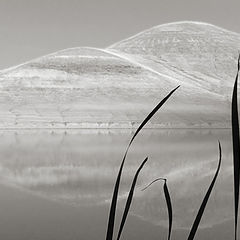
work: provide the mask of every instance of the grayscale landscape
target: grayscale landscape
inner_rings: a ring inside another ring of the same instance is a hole
[[[42,240],[73,240],[77,239],[90,240],[105,239],[107,219],[113,186],[123,153],[133,132],[127,129],[103,130],[86,129],[76,130],[16,130],[2,131],[0,135],[1,139],[0,145],[1,161],[0,175],[1,179],[0,189],[1,193],[0,210],[3,221],[0,224],[0,237],[6,240],[22,240],[35,238]],[[173,206],[173,239],[186,239],[202,199],[215,171],[217,163],[217,138],[221,141],[223,148],[223,165],[215,188],[210,199],[199,229],[196,240],[206,240],[211,236],[221,240],[233,237],[232,161],[231,133],[229,129],[211,129],[180,129],[174,130],[152,129],[146,129],[141,134],[132,147],[125,165],[119,194],[117,222],[121,216],[134,173],[145,156],[149,155],[149,161],[140,175],[135,192],[133,202],[123,235],[123,239],[146,239],[150,236],[152,240],[164,239],[167,234],[168,218],[166,206],[161,183],[155,185],[142,193],[141,189],[154,179],[160,176],[167,178]]]
[[[174,87],[181,85],[180,89],[162,110],[161,117],[152,119],[147,127],[162,128],[225,128],[230,126],[230,115],[231,89],[233,85],[236,72],[236,62],[240,45],[240,35],[209,24],[196,22],[178,22],[156,26],[127,39],[114,44],[107,48],[103,49],[85,47],[73,48],[59,51],[11,68],[1,71],[0,76],[0,128],[136,128],[149,111]]]
[[[237,63],[240,46],[240,34],[207,23],[190,21],[181,21],[156,26],[104,48],[84,47],[67,48],[0,71],[0,240],[96,240],[105,239],[108,220],[109,208],[118,171],[128,143],[141,123],[157,104],[173,89],[180,86],[161,108],[147,123],[131,145],[122,174],[116,217],[115,231],[117,232],[134,174],[143,160],[148,156],[149,160],[142,170],[136,185],[133,200],[121,239],[136,240],[148,240],[167,239],[169,218],[162,183],[157,183],[144,191],[140,191],[155,179],[161,177],[167,179],[173,207],[173,225],[172,240],[186,240],[203,198],[216,171],[219,156],[218,139],[222,147],[222,166],[199,227],[195,240],[234,239],[233,165],[231,119],[232,92],[237,71]]]

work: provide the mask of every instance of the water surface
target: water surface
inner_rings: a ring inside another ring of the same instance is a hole
[[[129,130],[70,130],[66,131],[36,130],[27,130],[23,131],[1,131],[0,154],[1,195],[0,204],[0,217],[5,220],[0,224],[0,235],[6,239],[93,239],[104,239],[107,221],[107,216],[114,183],[121,160],[127,145],[134,132]],[[126,239],[160,239],[165,237],[168,219],[161,181],[142,193],[141,189],[154,179],[160,177],[167,178],[173,205],[174,216],[174,234],[173,239],[185,238],[196,215],[198,208],[215,172],[218,162],[218,140],[222,141],[223,161],[221,170],[201,224],[201,229],[196,239],[205,239],[209,236],[217,239],[232,238],[233,202],[233,180],[231,134],[230,130],[159,130],[149,129],[142,132],[136,139],[130,150],[124,169],[120,192],[118,219],[120,218],[131,182],[135,172],[146,156],[150,157],[139,177],[130,214],[124,234]]]

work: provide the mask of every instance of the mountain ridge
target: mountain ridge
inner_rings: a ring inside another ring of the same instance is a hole
[[[231,89],[234,81],[235,61],[239,46],[240,35],[206,23],[184,21],[180,22],[159,25],[141,32],[131,37],[116,43],[104,49],[91,47],[80,47],[61,50],[10,68],[5,69],[0,72],[0,116],[0,128],[135,128],[161,99],[171,90],[178,85],[182,87],[169,101],[162,111],[160,119],[155,118],[150,122],[149,127],[198,127],[229,127],[230,119],[229,109]],[[216,109],[216,104],[221,104],[222,109]]]
[[[240,33],[235,32],[224,28],[210,23],[198,21],[191,21],[185,20],[183,21],[179,21],[167,23],[157,25],[143,30],[133,35],[110,45],[106,48],[110,48],[116,44],[121,43],[121,42],[129,40],[138,36],[147,31],[154,29],[160,28],[166,26],[170,26],[174,25],[185,24],[202,25],[213,27],[213,28],[218,29],[222,31],[237,35],[239,35]]]
[[[33,61],[40,59],[40,58],[56,54],[62,51],[74,49],[79,48],[85,48],[102,49],[102,50],[110,48],[116,44],[120,43],[120,42],[128,40],[133,38],[143,33],[152,29],[158,28],[164,26],[170,26],[175,24],[190,23],[200,25],[205,25],[210,26],[223,31],[231,33],[236,35],[240,35],[240,33],[235,32],[216,25],[210,23],[198,21],[184,20],[183,21],[179,21],[161,24],[145,29],[137,33],[126,38],[116,42],[106,47],[102,48],[88,46],[84,46],[78,47],[80,46],[71,47],[64,49],[60,49],[46,55],[40,56],[29,60],[19,64],[9,67],[5,68],[0,70],[0,74],[3,71],[11,70],[12,69],[21,66],[30,62]]]

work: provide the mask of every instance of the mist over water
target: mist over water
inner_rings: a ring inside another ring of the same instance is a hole
[[[198,209],[215,172],[218,161],[218,140],[221,140],[223,157],[221,170],[201,223],[201,227],[214,229],[214,225],[223,224],[233,219],[232,168],[232,156],[231,133],[230,129],[222,130],[202,130],[180,129],[172,130],[148,129],[139,134],[131,148],[124,168],[120,191],[119,207],[120,211],[123,209],[130,185],[135,172],[145,157],[149,156],[149,161],[143,169],[139,177],[130,214],[154,226],[167,227],[168,221],[167,211],[161,183],[160,182],[143,192],[140,190],[157,177],[163,177],[168,179],[168,184],[173,206],[173,229],[190,229]],[[1,181],[9,188],[25,191],[26,195],[30,193],[37,198],[62,204],[67,208],[70,206],[76,209],[94,208],[107,210],[103,218],[107,216],[114,183],[121,160],[128,143],[134,132],[130,130],[53,130],[28,130],[23,131],[0,131],[0,171]],[[104,232],[106,228],[104,220],[102,226]],[[31,204],[32,198],[26,198]],[[80,219],[84,222],[84,214]]]

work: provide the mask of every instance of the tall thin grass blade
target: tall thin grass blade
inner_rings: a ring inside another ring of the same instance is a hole
[[[195,236],[197,230],[199,226],[199,224],[203,215],[204,211],[208,201],[213,188],[219,172],[221,164],[222,155],[221,150],[221,145],[219,141],[219,161],[217,169],[213,179],[203,200],[196,217],[192,227],[190,233],[188,237],[188,240],[193,240]]]
[[[169,223],[169,227],[168,240],[170,240],[172,228],[172,207],[171,200],[167,185],[167,181],[165,179],[164,188],[165,197],[168,209]]]
[[[131,205],[134,192],[134,191],[136,184],[138,176],[145,163],[147,162],[148,158],[146,158],[142,163],[138,169],[134,177],[128,197],[126,203],[124,211],[121,222],[118,234],[117,239],[118,240],[120,239],[122,231],[123,231],[124,225],[126,221],[126,219],[128,215],[129,210]]]
[[[171,236],[172,228],[172,207],[171,200],[169,192],[167,185],[167,179],[163,178],[159,178],[157,179],[152,182],[146,187],[143,189],[142,189],[143,191],[149,187],[154,183],[160,180],[163,180],[164,182],[164,187],[163,185],[164,193],[165,197],[168,210],[169,225],[168,238],[166,239],[170,240]]]
[[[170,97],[180,86],[179,86],[174,89],[157,105],[144,120],[140,125],[131,139],[128,145],[125,153],[120,166],[117,178],[115,184],[112,198],[109,215],[107,231],[106,238],[106,240],[112,240],[113,238],[114,225],[115,221],[116,208],[117,204],[119,187],[122,173],[123,168],[128,151],[133,141],[137,135],[145,125],[152,117],[162,106]]]
[[[237,92],[238,78],[240,67],[240,56],[239,54],[238,63],[238,69],[235,81],[232,97],[232,131],[233,151],[233,156],[234,176],[234,207],[235,213],[234,218],[235,218],[234,222],[235,240],[237,240],[238,217],[239,199],[239,185],[240,161],[239,163],[240,159],[239,160],[240,154],[239,131],[238,109],[238,101]]]

